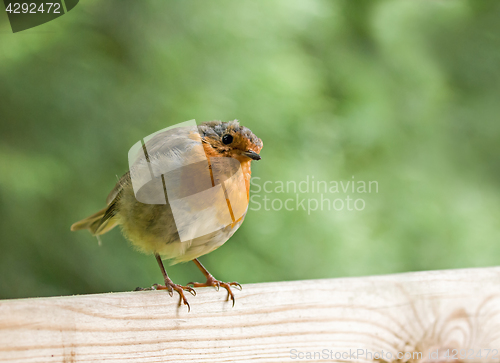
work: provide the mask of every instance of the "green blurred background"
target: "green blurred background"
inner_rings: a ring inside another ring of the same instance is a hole
[[[380,192],[368,194],[343,193],[324,195],[329,198],[363,198],[367,204],[363,211],[250,211],[243,226],[222,248],[200,259],[217,278],[243,283],[369,275],[422,270],[498,265],[500,261],[500,119],[500,1],[336,1],[324,0],[222,1],[84,0],[67,15],[39,27],[12,35],[6,14],[0,15],[0,298],[8,298],[124,291],[162,281],[155,259],[135,251],[122,236],[118,228],[102,237],[102,247],[87,231],[69,232],[70,224],[102,208],[106,197],[118,177],[127,170],[127,151],[137,140],[158,130],[186,120],[238,120],[264,140],[263,160],[253,165],[253,175],[263,181],[300,181],[313,176],[315,180],[338,181],[361,180],[378,182]],[[203,279],[194,264],[188,263],[166,269],[176,283]],[[272,199],[294,198],[294,194],[271,193],[266,196]],[[320,198],[315,192],[300,197]]]

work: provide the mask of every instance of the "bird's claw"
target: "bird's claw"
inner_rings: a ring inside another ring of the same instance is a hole
[[[188,313],[190,310],[190,306],[184,294],[184,290],[190,293],[194,296],[196,296],[196,291],[192,287],[188,286],[178,285],[166,280],[165,285],[158,284],[154,284],[149,288],[141,288],[139,287],[135,289],[135,291],[158,290],[167,290],[170,296],[173,297],[173,290],[177,291],[180,297],[180,299],[188,308]]]
[[[240,291],[242,291],[242,287],[241,284],[240,284],[237,282],[230,282],[229,285],[231,286],[238,287],[236,288]]]
[[[230,297],[232,301],[232,306],[234,307],[235,302],[235,298],[233,293],[231,289],[231,285],[237,288],[241,291],[242,290],[242,286],[237,282],[230,282],[228,283],[220,281],[211,276],[210,275],[205,283],[191,282],[186,285],[191,285],[196,288],[197,287],[215,287],[217,291],[219,291],[221,286],[222,287],[226,289],[228,293],[227,299],[228,301]]]

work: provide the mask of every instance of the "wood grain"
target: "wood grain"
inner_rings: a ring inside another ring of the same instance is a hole
[[[236,291],[236,304],[234,308],[225,300],[226,293],[209,288],[198,289],[197,297],[190,296],[191,312],[164,291],[152,291],[0,301],[0,362],[233,362],[237,361],[260,362],[327,361],[386,362],[447,361],[442,355],[446,349],[463,349],[472,349],[475,356],[470,359],[448,359],[452,362],[500,362],[499,356],[485,358],[486,349],[500,349],[500,268],[490,268],[422,272],[383,276],[269,283],[243,285],[243,291]],[[422,358],[396,359],[397,352],[422,352]],[[442,357],[437,360],[429,359],[429,353],[438,350]],[[383,351],[384,358],[365,356]],[[345,355],[350,351],[359,353],[358,357]],[[307,353],[321,352],[307,359]],[[483,350],[482,358],[476,357],[479,350]]]

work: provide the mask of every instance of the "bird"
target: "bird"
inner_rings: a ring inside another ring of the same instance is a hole
[[[191,311],[184,290],[196,296],[194,288],[207,287],[224,288],[227,292],[227,300],[231,299],[233,307],[236,299],[230,287],[242,288],[238,282],[224,282],[216,279],[201,263],[198,258],[222,246],[239,228],[246,216],[250,194],[251,162],[261,159],[260,152],[263,146],[262,140],[236,120],[226,122],[210,121],[195,125],[194,120],[190,125],[168,128],[154,134],[137,147],[136,153],[129,152],[129,169],[118,181],[107,197],[106,207],[71,226],[71,231],[87,230],[97,238],[119,225],[125,237],[142,252],[154,255],[163,275],[164,285],[155,284],[150,288],[135,290],[167,290],[172,297],[175,290],[179,295],[179,304],[183,303]],[[176,284],[169,278],[163,263],[164,258],[172,265],[182,262],[193,261],[207,279],[205,283],[191,282],[185,285]]]

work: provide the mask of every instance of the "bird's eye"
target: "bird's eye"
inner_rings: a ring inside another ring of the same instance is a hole
[[[232,136],[228,134],[224,134],[222,138],[222,142],[226,145],[231,144],[233,140],[233,136]]]

